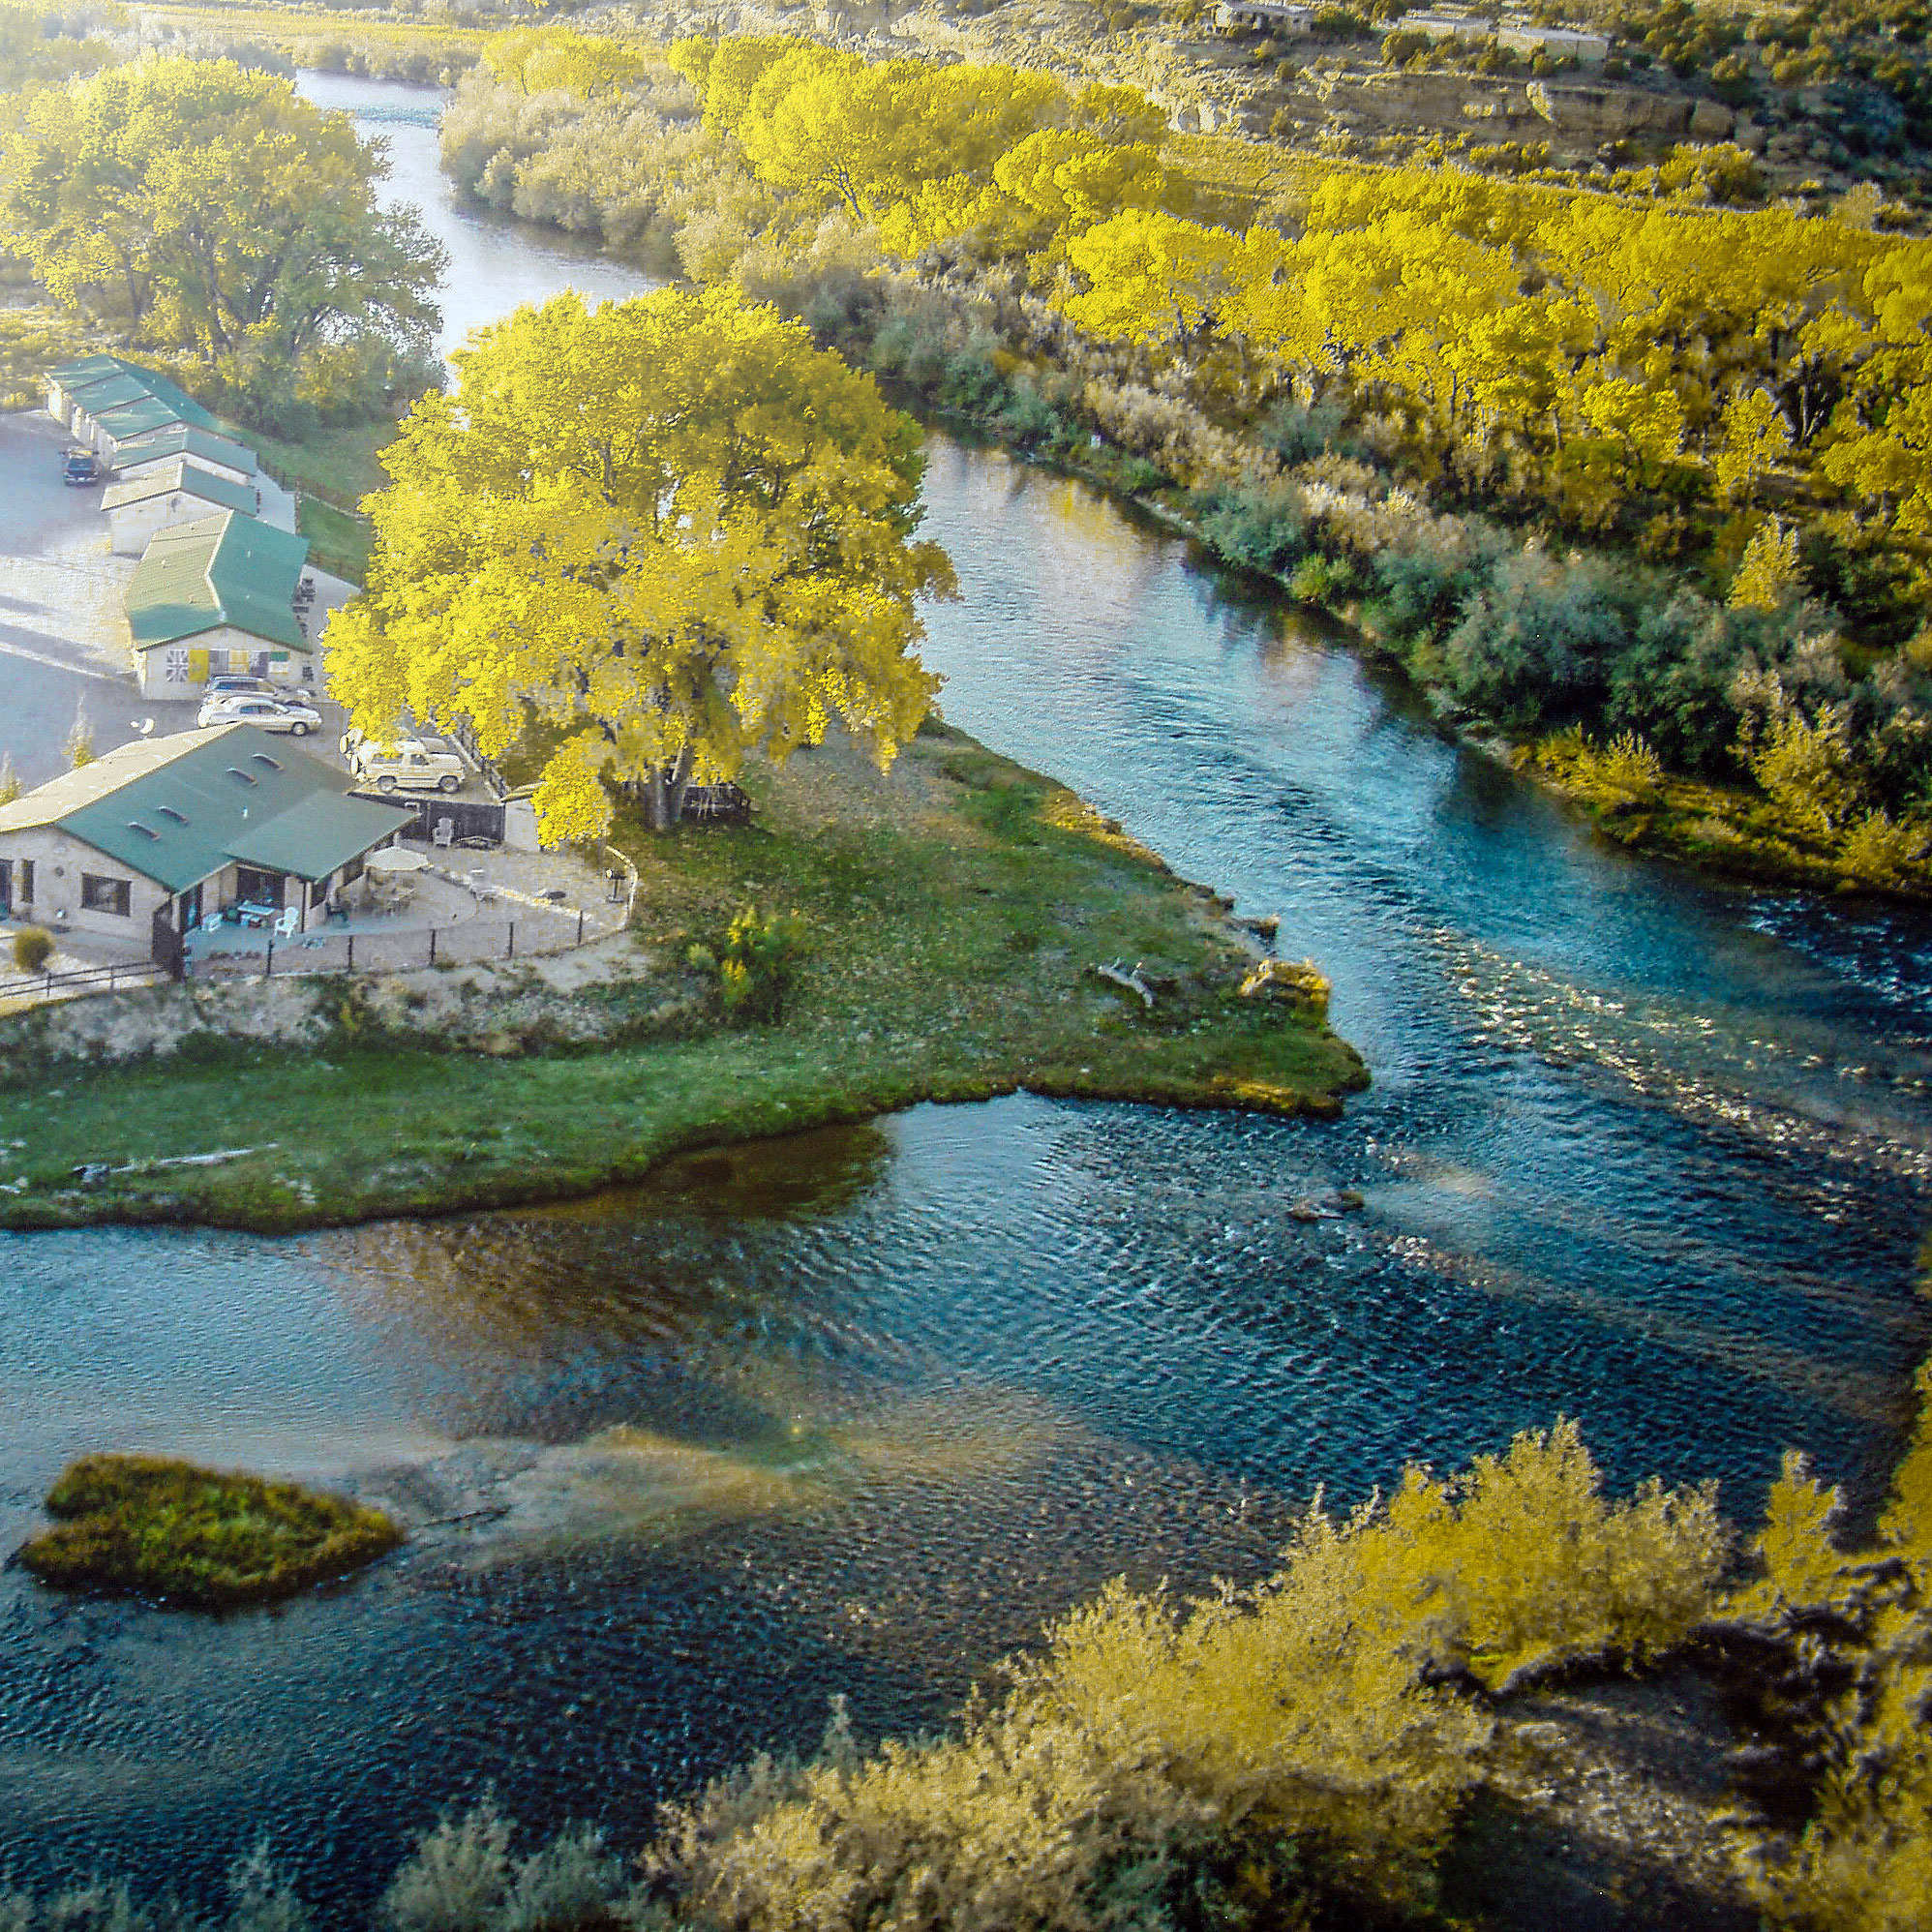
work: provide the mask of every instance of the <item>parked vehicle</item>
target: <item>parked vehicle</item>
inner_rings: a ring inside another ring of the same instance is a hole
[[[209,678],[204,686],[204,700],[220,696],[258,696],[279,699],[281,690],[264,679],[251,675],[227,674]]]
[[[276,699],[249,694],[233,695],[218,694],[204,699],[196,722],[203,728],[241,722],[268,731],[304,737],[321,724],[320,713],[298,699]]]
[[[340,746],[359,780],[386,793],[401,789],[433,790],[451,795],[461,789],[468,775],[464,762],[443,739],[406,738],[389,744],[379,744],[353,728],[343,736]]]
[[[63,480],[69,487],[89,487],[100,479],[99,466],[94,451],[76,447],[68,449],[63,460]]]

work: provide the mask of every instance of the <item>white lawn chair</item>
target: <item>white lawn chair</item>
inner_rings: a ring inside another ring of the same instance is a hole
[[[207,914],[201,921],[198,929],[204,935],[217,933],[224,923],[219,912]]]
[[[434,847],[444,850],[449,850],[453,846],[454,832],[454,820],[448,817],[438,818],[433,830],[432,840]]]
[[[297,930],[300,919],[300,907],[291,907],[285,910],[273,922],[273,929],[277,937],[285,939],[291,937]]]

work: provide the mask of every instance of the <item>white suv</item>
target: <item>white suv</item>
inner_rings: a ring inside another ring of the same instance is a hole
[[[358,779],[386,793],[401,789],[433,790],[451,795],[462,788],[468,774],[461,759],[443,740],[407,738],[388,744],[377,743],[353,729],[345,735],[341,746]]]

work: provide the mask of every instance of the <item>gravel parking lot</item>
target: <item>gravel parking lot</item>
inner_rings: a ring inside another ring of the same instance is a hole
[[[40,411],[0,414],[0,744],[25,782],[35,785],[66,768],[63,746],[78,706],[84,708],[102,750],[127,739],[136,716],[155,715],[159,731],[193,727],[192,705],[142,706],[132,672],[122,599],[135,560],[110,555],[106,523],[100,510],[104,485],[74,489],[62,482],[59,460],[69,441],[60,425]]]
[[[62,481],[60,459],[70,440],[60,425],[40,410],[0,413],[0,752],[9,754],[24,784],[34,786],[67,769],[64,745],[78,708],[85,712],[98,749],[105,751],[136,736],[136,724],[150,719],[158,736],[196,727],[198,704],[143,699],[133,675],[123,598],[136,559],[112,555],[101,504],[106,484],[72,489]],[[356,592],[353,584],[314,571],[318,592],[305,621],[312,636],[323,632],[328,613]],[[292,528],[294,507],[287,493],[264,479],[263,519]],[[331,754],[345,719],[340,708],[323,701],[323,730],[305,746]]]

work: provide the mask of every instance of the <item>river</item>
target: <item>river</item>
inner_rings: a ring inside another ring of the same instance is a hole
[[[928,617],[946,715],[1002,750],[1063,777],[1190,873],[1283,921],[1283,944],[1333,975],[1335,1022],[1368,1056],[1375,1085],[1329,1126],[1011,1099],[691,1161],[620,1200],[275,1240],[184,1230],[0,1236],[0,1543],[12,1547],[64,1459],[96,1446],[153,1448],[448,1499],[450,1522],[344,1590],[218,1621],[49,1597],[14,1569],[0,1576],[0,1866],[31,1875],[101,1865],[201,1889],[263,1835],[315,1899],[360,1901],[441,1805],[490,1789],[532,1830],[592,1816],[634,1843],[655,1802],[760,1746],[809,1743],[838,1689],[867,1734],[938,1720],[997,1656],[1106,1578],[1255,1576],[1315,1485],[1351,1501],[1419,1456],[1448,1466],[1564,1412],[1579,1417],[1611,1480],[1714,1478],[1748,1521],[1785,1445],[1802,1445],[1866,1507],[1878,1494],[1932,1324],[1911,1280],[1932,1172],[1932,923],[1707,884],[1605,847],[1546,797],[1450,741],[1347,647],[1083,486],[934,434],[926,527],[952,554],[965,595]],[[420,203],[459,265],[450,335],[569,282],[606,295],[644,286],[620,267],[453,205],[435,168],[433,93],[321,75],[304,86],[392,140],[395,194]],[[1361,1216],[1305,1225],[1287,1212],[1298,1194],[1343,1185],[1367,1194]]]

